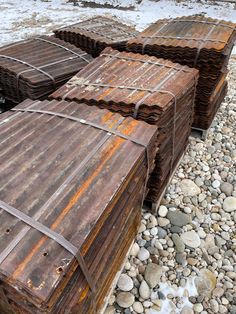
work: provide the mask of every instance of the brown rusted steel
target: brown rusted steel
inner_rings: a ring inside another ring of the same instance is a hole
[[[96,288],[93,294],[76,258],[61,245],[7,212],[0,203],[1,236],[0,241],[0,286],[3,292],[0,296],[0,313],[10,307],[12,313],[56,313],[85,313],[93,313],[101,307],[110,285],[137,231],[141,217],[141,211],[146,179],[153,168],[157,151],[157,127],[101,109],[73,102],[59,101],[38,101],[26,100],[13,110],[1,115],[0,124],[0,200],[34,219],[62,236],[80,251]]]
[[[136,39],[131,39],[127,44],[127,50],[130,51],[168,59],[178,63],[199,69],[200,73],[196,96],[195,112],[193,124],[193,128],[208,129],[226,93],[226,80],[222,84],[222,80],[227,72],[227,64],[236,38],[235,23],[198,16],[189,16],[172,19],[168,19],[158,20],[138,35]],[[217,95],[214,94],[218,91]]]
[[[117,20],[105,17],[106,16],[97,16],[90,19],[71,25],[66,26],[62,28],[55,30],[54,32],[57,37],[78,47],[86,51],[95,57],[99,55],[104,48],[108,47],[112,47],[121,51],[126,49],[126,45],[127,41],[137,36],[138,32],[132,27],[124,24]]]
[[[47,36],[41,36],[13,44],[0,48],[0,84],[3,94],[7,99],[17,103],[27,98],[36,99],[43,99],[54,90],[65,83],[68,80],[76,73],[93,59],[91,56],[80,49],[75,47],[56,38]]]
[[[159,129],[158,141],[159,151],[156,157],[156,163],[155,168],[148,182],[148,193],[146,200],[156,202],[159,198],[175,166],[187,145],[191,127],[193,110],[195,87],[198,76],[198,71],[163,59],[159,59],[145,55],[124,52],[120,52],[111,48],[106,48],[97,59],[92,62],[63,86],[58,90],[53,93],[50,97],[57,99],[73,100],[79,102],[83,101],[91,105],[96,105],[102,108],[106,108],[114,112],[118,112],[125,116],[134,116],[139,120],[143,120],[151,124],[156,124]]]

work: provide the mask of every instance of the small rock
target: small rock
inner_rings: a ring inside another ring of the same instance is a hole
[[[221,183],[220,182],[219,180],[214,180],[212,184],[212,187],[215,188],[219,188]]]
[[[159,217],[158,220],[158,224],[160,227],[164,227],[166,226],[171,222],[166,218],[165,218]]]
[[[129,292],[119,292],[117,296],[116,301],[119,306],[123,308],[128,308],[133,305],[135,298],[133,294]]]
[[[213,312],[214,313],[219,313],[219,305],[217,301],[215,299],[211,299],[210,301],[210,305],[211,309]]]
[[[131,256],[135,256],[135,258],[138,254],[140,249],[138,244],[136,243],[134,243],[131,249],[130,254]]]
[[[147,265],[145,272],[144,277],[146,281],[149,285],[152,288],[156,287],[156,286],[160,281],[161,276],[163,271],[162,267],[156,264],[152,263],[151,263]]]
[[[236,197],[230,197],[230,196],[226,198],[223,203],[223,209],[227,212],[231,212],[236,210]]]
[[[183,253],[185,249],[185,246],[183,241],[179,235],[175,233],[176,234],[172,234],[172,239],[175,245],[176,249],[177,252],[179,253]]]
[[[186,266],[187,263],[186,258],[186,254],[185,252],[183,253],[176,253],[175,258],[176,262],[181,265],[184,266]]]
[[[133,281],[129,276],[125,274],[121,274],[117,284],[118,288],[123,291],[128,291],[132,290],[134,286]]]
[[[144,261],[148,259],[150,257],[150,253],[149,252],[146,248],[142,247],[139,252],[138,254],[138,258],[140,261]]]
[[[137,313],[143,313],[144,309],[143,310],[143,306],[141,302],[134,302],[133,306],[132,306],[134,311]]]
[[[201,192],[200,188],[191,180],[189,179],[183,179],[180,183],[180,187],[184,195],[189,196],[194,196],[200,194]]]
[[[159,209],[158,213],[160,217],[166,217],[166,216],[168,212],[168,210],[166,206],[162,205],[159,207]]]
[[[192,230],[193,231],[188,231],[186,232],[181,234],[181,239],[183,240],[184,244],[192,248],[196,248],[200,246],[201,242],[199,235],[194,231]]]
[[[141,284],[139,288],[139,293],[142,299],[143,297],[144,301],[145,299],[149,299],[150,295],[151,294],[150,289],[146,281],[144,279],[141,283]]]
[[[199,276],[195,278],[195,283],[197,290],[199,294],[200,295],[209,297],[215,288],[217,280],[215,275],[210,270],[206,269],[202,269],[200,270],[200,274]]]
[[[192,310],[193,309],[187,306],[184,306],[180,313],[183,314],[194,314],[194,311]]]
[[[223,182],[220,187],[222,193],[223,192],[226,196],[230,196],[232,194],[233,190],[233,185],[227,182]]]
[[[196,303],[195,305],[194,303],[193,309],[195,312],[200,313],[203,311],[203,307],[201,303]]]
[[[224,289],[220,287],[216,287],[213,291],[213,296],[220,298],[224,295]]]
[[[191,216],[187,214],[180,212],[182,211],[177,210],[175,211],[169,211],[167,215],[167,217],[170,221],[171,224],[177,226],[182,227],[186,225],[191,222]]]

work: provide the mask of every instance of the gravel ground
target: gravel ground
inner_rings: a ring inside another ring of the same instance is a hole
[[[124,270],[120,277],[115,291],[110,299],[106,314],[121,313],[143,313],[150,314],[161,313],[165,314],[172,313],[190,314],[197,313],[236,313],[236,159],[236,92],[234,88],[236,83],[236,59],[230,58],[229,91],[216,117],[205,142],[191,137],[189,147],[169,187],[156,216],[144,211],[142,223]]]

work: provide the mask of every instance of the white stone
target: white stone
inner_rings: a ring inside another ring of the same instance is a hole
[[[148,259],[150,257],[150,253],[149,252],[146,248],[142,247],[141,246],[140,252],[139,250],[138,256],[137,256],[140,261],[144,261]]]
[[[167,207],[163,205],[162,204],[159,208],[158,213],[160,217],[165,217],[167,215],[168,211]]]
[[[223,209],[227,212],[231,212],[236,210],[236,197],[227,197],[224,201],[223,205]]]
[[[156,286],[160,281],[161,276],[163,271],[162,267],[154,263],[151,263],[147,265],[145,272],[144,277],[146,281],[149,285],[152,288],[156,287]]]
[[[193,231],[188,231],[181,234],[181,239],[183,240],[184,244],[192,248],[196,248],[200,246],[201,242],[199,235],[194,231],[192,230]]]
[[[219,188],[221,183],[220,182],[219,180],[214,180],[212,184],[213,188]]]
[[[134,302],[133,306],[132,306],[134,311],[137,313],[143,313],[143,306],[141,302]]]
[[[194,196],[200,194],[201,192],[200,188],[191,180],[189,179],[185,179],[180,182],[180,187],[184,195],[189,196]]]
[[[121,274],[119,279],[117,283],[118,288],[123,291],[128,291],[132,290],[134,286],[133,281],[129,276],[125,274]]]
[[[158,224],[160,227],[164,227],[168,225],[170,223],[169,219],[160,217],[158,219]]]
[[[135,256],[135,258],[138,254],[140,250],[139,245],[136,243],[134,243],[131,249],[130,254],[131,256]]]
[[[139,288],[139,293],[142,299],[143,298],[144,300],[149,299],[151,292],[149,287],[146,281],[144,279],[141,283],[140,287]]]

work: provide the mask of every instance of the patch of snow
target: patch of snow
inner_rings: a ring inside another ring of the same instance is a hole
[[[166,18],[171,18],[185,15],[200,14],[204,14],[210,17],[228,20],[236,22],[236,11],[234,5],[230,3],[218,3],[214,2],[214,4],[194,1],[187,1],[178,3],[172,0],[161,0],[157,2],[148,0],[143,0],[140,4],[136,4],[134,10],[127,10],[123,11],[115,8],[96,8],[84,7],[80,5],[75,6],[66,0],[53,0],[49,1],[35,0],[0,0],[0,15],[1,27],[0,46],[9,43],[36,35],[43,34],[51,34],[53,30],[59,27],[75,23],[96,15],[105,15],[109,17],[114,16],[123,22],[134,26],[141,31],[157,19]],[[120,5],[130,4],[136,2],[135,0],[111,0]],[[103,3],[106,0],[95,0]]]

